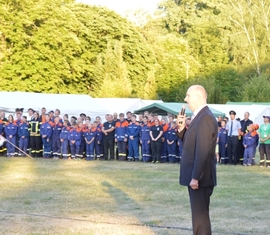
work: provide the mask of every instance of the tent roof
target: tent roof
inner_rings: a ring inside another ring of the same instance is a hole
[[[102,116],[108,113],[108,109],[99,104],[96,100],[88,95],[78,94],[53,94],[41,93],[19,92],[0,92],[0,99],[6,102],[1,102],[0,109],[8,113],[14,113],[15,108],[24,108],[24,112],[27,112],[28,108],[32,108],[35,110],[40,110],[43,106],[48,110],[46,111],[55,110],[56,108],[60,109],[62,115],[66,113],[72,115],[78,115],[83,112],[93,117],[96,116]]]
[[[270,105],[270,103],[268,102],[226,102],[226,105]]]
[[[148,111],[153,113],[157,113],[159,115],[165,116],[169,113],[176,115],[178,115],[178,114],[184,104],[186,107],[186,114],[187,116],[191,116],[193,112],[188,108],[186,103],[155,103],[150,105],[149,105],[142,108],[134,111],[137,114],[145,112],[143,111]],[[212,108],[210,108],[215,117],[220,116],[225,116],[225,114]]]
[[[139,98],[95,98],[96,101],[108,109],[109,109],[111,114],[115,112],[119,114],[120,113],[127,113],[125,112],[130,111],[132,112],[145,106],[156,102],[161,102],[163,101],[153,100],[142,100]]]

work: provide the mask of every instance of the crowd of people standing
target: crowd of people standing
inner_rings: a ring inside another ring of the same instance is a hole
[[[33,157],[39,157],[59,159],[58,158],[79,160],[83,159],[90,160],[109,160],[155,162],[153,163],[169,162],[173,163],[180,162],[182,151],[182,142],[176,135],[177,124],[174,116],[170,116],[160,119],[157,114],[146,112],[137,116],[131,112],[116,114],[106,114],[106,121],[102,123],[101,119],[98,115],[94,120],[82,112],[78,117],[73,116],[69,118],[68,113],[60,117],[60,110],[58,109],[47,112],[46,108],[42,108],[40,113],[29,107],[27,116],[23,116],[23,109],[16,109],[14,115],[9,115],[6,119],[4,111],[0,112],[0,132],[6,141],[0,148],[0,155],[9,157],[30,155]],[[218,117],[217,121],[219,126],[217,142],[217,162],[221,164],[225,164],[250,166],[255,164],[255,157],[256,149],[259,143],[260,166],[270,167],[270,126],[269,124],[270,116],[263,116],[264,122],[260,127],[249,119],[249,112],[245,112],[243,120],[236,119],[236,111],[229,111],[229,118]],[[191,120],[188,116],[186,122],[187,128]]]
[[[260,162],[260,166],[263,167],[263,166],[270,167],[270,128],[269,124],[270,116],[263,116],[264,123],[260,126],[249,119],[250,113],[245,111],[244,116],[244,120],[236,119],[236,112],[232,110],[229,112],[230,118],[226,118],[218,117],[218,122],[219,128],[217,144],[218,144],[218,151],[216,151],[218,158],[218,162],[222,164],[229,164],[234,165],[241,164],[245,166],[250,166],[255,165],[255,157],[257,146],[259,145]]]
[[[138,161],[158,163],[165,162],[176,163],[180,161],[182,150],[182,144],[181,140],[177,138],[175,131],[177,126],[173,116],[159,119],[157,114],[146,112],[137,116],[131,112],[116,114],[106,114],[106,120],[103,124],[99,115],[93,120],[82,112],[78,117],[73,116],[69,118],[68,113],[60,117],[60,110],[58,109],[47,112],[46,108],[42,108],[40,113],[29,107],[27,116],[23,116],[23,109],[16,109],[14,115],[9,115],[6,119],[4,111],[0,112],[0,132],[6,140],[0,150],[0,154],[9,157],[30,155],[32,157],[40,157],[57,159],[61,158],[79,160],[83,159],[90,160],[103,160]]]

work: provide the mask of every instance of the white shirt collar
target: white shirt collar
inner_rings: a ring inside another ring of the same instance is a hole
[[[202,106],[201,106],[194,111],[192,116],[193,116],[194,119],[195,117],[203,108],[207,106],[207,104],[206,104]]]

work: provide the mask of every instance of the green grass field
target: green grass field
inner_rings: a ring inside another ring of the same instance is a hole
[[[113,162],[96,161],[92,162],[80,161],[33,159],[23,158],[0,158],[0,234],[102,234],[114,235],[131,234],[137,235],[170,234],[191,235],[191,217],[187,189],[178,184],[179,170],[179,164],[149,164],[138,162]],[[211,198],[211,215],[213,234],[224,234],[259,235],[270,234],[270,169],[257,167],[228,166],[218,165],[218,184]]]

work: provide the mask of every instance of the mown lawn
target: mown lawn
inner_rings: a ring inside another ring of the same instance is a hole
[[[191,217],[187,189],[178,185],[179,169],[179,164],[147,164],[138,162],[96,161],[92,162],[80,161],[33,159],[23,158],[0,158],[0,234],[108,234],[113,235],[132,234],[136,235],[169,234],[191,235]],[[211,199],[211,213],[213,234],[242,234],[247,235],[256,234],[261,235],[270,233],[270,169],[257,167],[228,166],[218,165],[218,184]]]

